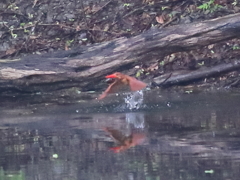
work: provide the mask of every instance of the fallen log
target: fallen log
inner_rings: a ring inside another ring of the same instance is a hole
[[[184,83],[189,83],[189,82],[214,76],[232,71],[239,69],[240,69],[240,60],[239,60],[234,61],[234,62],[226,64],[222,64],[211,67],[206,67],[198,69],[199,70],[184,72],[186,71],[180,71],[171,73],[171,76],[166,80],[168,81],[163,80],[165,79],[170,75],[168,74],[167,74],[154,78],[153,81],[160,86],[166,87],[166,86],[183,84]]]
[[[132,38],[120,38],[107,42],[90,46],[80,47],[67,51],[60,51],[50,54],[28,56],[19,60],[11,61],[1,62],[0,75],[0,92],[16,91],[25,92],[46,92],[74,87],[79,87],[80,90],[98,89],[101,85],[100,80],[107,74],[114,72],[128,69],[141,62],[152,61],[171,53],[183,51],[188,51],[203,46],[238,37],[240,37],[240,13],[202,22],[174,26],[163,29],[152,29]]]

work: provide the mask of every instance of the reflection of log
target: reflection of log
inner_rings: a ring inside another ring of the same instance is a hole
[[[97,88],[100,79],[105,75],[114,71],[118,71],[129,68],[140,62],[155,60],[164,55],[175,52],[181,51],[185,51],[210,44],[240,36],[240,14],[235,14],[224,17],[199,23],[186,24],[171,27],[159,30],[155,29],[148,31],[130,39],[122,38],[96,45],[76,49],[38,56],[29,56],[18,61],[14,61],[7,63],[1,63],[0,76],[0,91],[17,90],[30,92],[39,91],[50,91],[65,88],[77,86],[84,90],[92,88]]]

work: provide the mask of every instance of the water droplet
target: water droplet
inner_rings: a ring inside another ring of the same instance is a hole
[[[125,103],[127,104],[127,108],[131,109],[129,110],[135,109],[139,109],[143,103],[143,91],[137,91],[135,92],[134,92],[128,95],[125,99]]]
[[[167,106],[170,107],[171,107],[171,106],[170,102],[167,102]]]

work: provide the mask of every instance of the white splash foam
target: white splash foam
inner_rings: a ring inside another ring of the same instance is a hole
[[[134,128],[140,129],[144,129],[145,127],[145,118],[143,113],[126,113],[126,121],[130,126],[131,124],[135,127]]]
[[[139,109],[143,104],[143,91],[138,91],[134,92],[130,94],[129,93],[125,99],[124,99],[128,109],[132,110],[135,109]]]

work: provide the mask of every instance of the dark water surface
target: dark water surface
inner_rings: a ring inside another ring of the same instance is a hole
[[[144,97],[143,104],[136,110],[130,110],[129,104],[125,103],[122,97],[117,97],[121,100],[113,100],[107,99],[103,102],[91,101],[70,105],[55,105],[45,104],[37,108],[31,106],[0,108],[1,119],[0,124],[0,180],[10,180],[14,179],[23,180],[120,180],[174,180],[179,179],[188,180],[235,180],[240,179],[240,94],[234,93],[222,93],[191,95],[162,95],[154,93],[150,93]]]

